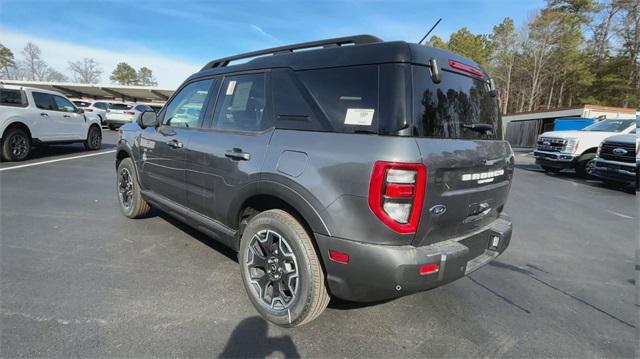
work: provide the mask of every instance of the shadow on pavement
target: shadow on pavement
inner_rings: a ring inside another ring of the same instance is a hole
[[[300,358],[298,351],[290,336],[286,335],[279,337],[267,337],[267,331],[268,327],[266,321],[258,317],[250,317],[240,322],[233,331],[224,349],[218,358],[263,358],[271,356],[275,353],[282,353],[285,358]]]
[[[41,145],[37,147],[32,148],[32,151],[27,159],[28,160],[42,159],[47,157],[62,156],[62,155],[90,153],[94,151],[87,151],[82,144],[71,144],[69,145]],[[98,151],[111,149],[117,146],[114,144],[107,144],[103,143]]]
[[[576,173],[571,170],[567,170],[557,173],[547,173],[536,164],[515,164],[516,168],[532,172],[542,173],[558,179],[587,185],[592,187],[613,190],[626,193],[635,194],[635,188],[631,186],[623,187],[625,186],[615,186],[609,185],[595,178],[587,178],[587,179],[579,177]]]

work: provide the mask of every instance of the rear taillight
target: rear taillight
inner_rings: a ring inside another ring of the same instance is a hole
[[[124,111],[123,114],[128,115],[135,115],[135,112],[129,111]]]
[[[93,112],[93,109],[89,108],[84,108],[83,110],[86,112]]]
[[[402,234],[415,233],[418,227],[426,188],[427,168],[423,163],[402,163],[379,161],[374,164],[370,183],[369,196],[369,205],[374,214],[388,226],[395,231]]]
[[[484,77],[484,74],[485,75],[483,71],[479,69],[454,60],[448,60],[448,62],[449,66],[457,70],[479,77]]]

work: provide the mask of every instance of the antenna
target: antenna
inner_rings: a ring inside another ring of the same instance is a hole
[[[435,28],[440,22],[441,22],[442,18],[439,18],[437,21],[431,28],[418,43],[418,44],[422,44],[422,43],[427,37]]]

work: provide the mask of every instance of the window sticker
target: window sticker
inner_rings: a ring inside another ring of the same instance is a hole
[[[370,126],[372,122],[375,110],[373,109],[360,109],[349,108],[347,111],[344,122],[345,125],[349,125]]]
[[[241,111],[245,111],[247,107],[248,102],[250,93],[253,83],[251,82],[242,82],[237,85],[237,89],[235,94],[232,100],[231,106],[232,110]],[[234,83],[235,85],[235,80]]]
[[[235,88],[236,82],[235,80],[228,82],[228,88],[227,86],[226,94],[227,96],[232,95],[233,95]]]

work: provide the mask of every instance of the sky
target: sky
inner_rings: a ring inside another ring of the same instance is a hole
[[[33,42],[41,48],[43,58],[52,68],[68,74],[68,62],[87,58],[96,58],[103,70],[101,83],[109,83],[109,75],[117,63],[124,61],[137,68],[147,66],[152,70],[160,87],[174,88],[212,59],[260,49],[293,43],[357,34],[373,34],[385,40],[401,40],[417,42],[439,17],[444,19],[432,34],[447,39],[452,32],[465,26],[475,33],[490,33],[494,25],[510,16],[520,27],[538,10],[545,5],[545,0],[495,0],[345,1],[302,0],[294,1],[134,1],[0,0],[0,43],[12,50],[17,59],[26,42]]]

